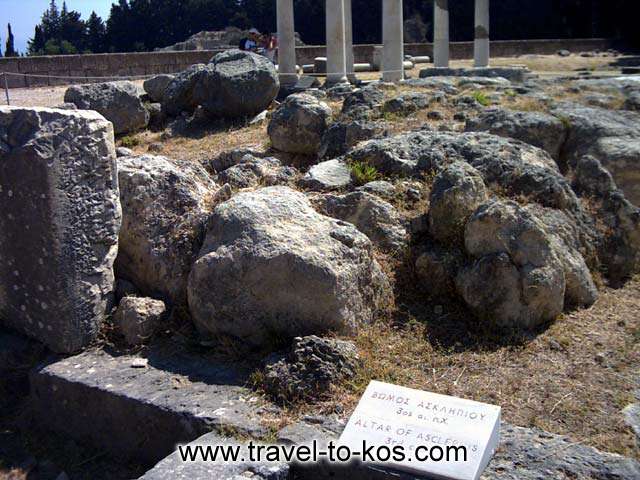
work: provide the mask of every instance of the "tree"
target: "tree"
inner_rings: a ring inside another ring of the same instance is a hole
[[[102,19],[93,11],[86,22],[86,47],[90,52],[97,53],[101,53],[106,51],[106,47],[105,43],[106,39],[106,27]]]
[[[11,24],[9,22],[8,27],[8,35],[6,43],[5,54],[6,57],[14,57],[18,56],[18,54],[14,46],[14,36],[12,32]]]
[[[35,55],[39,52],[43,52],[45,46],[46,40],[45,40],[41,25],[36,25],[34,35],[34,37],[28,41],[28,55]]]

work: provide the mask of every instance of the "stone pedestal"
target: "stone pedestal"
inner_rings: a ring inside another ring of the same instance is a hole
[[[448,0],[434,0],[434,66],[440,68],[449,66],[450,55],[449,48],[449,13]]]
[[[277,0],[277,18],[278,40],[278,58],[280,83],[284,86],[289,86],[295,84],[298,79],[296,67],[295,34],[293,0]]]
[[[404,52],[403,29],[403,0],[383,0],[383,41],[384,45],[382,70],[383,68],[383,81],[392,82],[403,80],[404,76]]]
[[[345,24],[345,11],[344,6],[345,0],[326,0],[326,37],[327,59],[327,83],[330,84],[344,83],[348,82],[346,74]]]
[[[475,30],[474,53],[475,67],[484,68],[489,66],[490,50],[490,0],[475,0]]]

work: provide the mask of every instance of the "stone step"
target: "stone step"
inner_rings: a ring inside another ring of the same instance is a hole
[[[561,478],[635,480],[640,478],[640,464],[635,460],[597,450],[580,444],[564,436],[552,434],[536,429],[516,427],[503,423],[501,429],[501,440],[499,448],[480,480],[532,480]],[[140,480],[188,479],[201,480],[212,478],[219,480],[236,480],[244,476],[261,480],[320,480],[324,479],[341,480],[425,480],[427,478],[401,472],[381,466],[367,466],[355,464],[347,466],[332,465],[328,463],[300,465],[292,464],[288,466],[288,476],[284,476],[287,469],[280,465],[240,463],[233,465],[222,465],[209,462],[191,463],[182,462],[178,454],[174,453],[143,476]],[[277,434],[278,442],[285,444],[308,444],[315,439],[322,450],[330,440],[337,441],[346,421],[327,417],[307,417],[303,421],[286,426]],[[211,433],[195,441],[193,445],[214,446],[227,441]]]
[[[237,480],[248,478],[255,480],[289,480],[289,467],[286,463],[272,464],[262,464],[247,462],[228,464],[208,462],[183,462],[178,450],[160,462],[138,480],[197,480],[201,479],[230,480]],[[222,445],[234,442],[211,431],[188,445],[193,448]]]
[[[126,354],[116,351],[96,349],[68,358],[51,360],[33,370],[30,376],[31,392],[35,417],[46,427],[65,434],[81,442],[86,442],[120,457],[147,463],[151,465],[173,452],[176,444],[189,442],[212,430],[235,436],[264,437],[269,431],[263,422],[268,415],[277,413],[277,409],[245,387],[249,372],[236,366],[164,346],[148,350],[142,354]]]

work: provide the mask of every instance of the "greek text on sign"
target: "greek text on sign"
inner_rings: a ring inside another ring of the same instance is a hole
[[[461,480],[478,480],[498,447],[501,407],[468,400],[416,390],[376,381],[371,381],[341,436],[339,443],[347,446],[353,451],[361,451],[364,440],[369,445],[393,447],[399,445],[405,449],[406,457],[403,462],[389,462],[394,468],[421,475],[429,475],[439,478]],[[460,454],[459,461],[436,461],[431,459],[420,462],[412,456],[416,448],[421,446],[429,448],[439,446],[444,450],[448,447],[466,447],[466,462]]]

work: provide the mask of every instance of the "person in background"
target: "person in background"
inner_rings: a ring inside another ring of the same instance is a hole
[[[247,51],[256,52],[258,48],[258,44],[260,37],[260,32],[255,28],[251,28],[248,33],[248,37],[245,37],[240,40],[239,45],[240,50]]]
[[[265,56],[271,60],[275,65],[276,61],[277,45],[278,47],[277,37],[270,32],[267,32],[264,36],[264,40]]]

